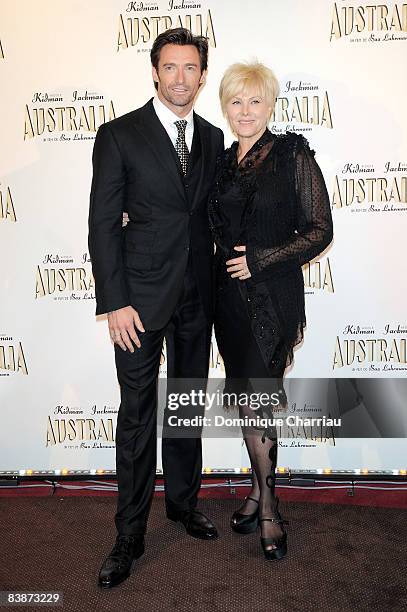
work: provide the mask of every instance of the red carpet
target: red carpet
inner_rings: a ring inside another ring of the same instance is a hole
[[[282,501],[336,504],[343,504],[355,506],[367,506],[397,508],[407,508],[407,484],[401,482],[391,481],[392,484],[386,484],[382,481],[360,482],[352,489],[352,485],[339,482],[331,483],[318,481],[315,486],[309,486],[302,488],[295,488],[291,486],[277,486],[278,495]],[[74,496],[115,496],[117,492],[106,490],[99,491],[88,488],[93,486],[110,487],[116,485],[116,481],[79,481],[62,481],[56,484],[55,492],[52,484],[46,484],[42,481],[24,481],[18,486],[14,486],[10,480],[10,487],[0,487],[0,497],[17,497],[26,496],[47,497],[53,494],[59,496],[67,497]],[[205,499],[209,498],[231,500],[243,497],[248,494],[249,488],[241,486],[225,485],[225,479],[204,479],[200,497]],[[158,497],[164,496],[160,490],[154,494]],[[157,480],[157,486],[162,486],[163,480]],[[234,484],[239,483],[237,479]]]
[[[220,537],[212,542],[199,541],[186,535],[184,528],[165,519],[164,500],[155,497],[152,504],[147,533],[145,555],[135,563],[131,576],[126,582],[111,591],[101,591],[96,584],[101,562],[112,547],[115,535],[113,519],[117,500],[110,496],[64,495],[51,496],[46,497],[2,498],[0,505],[0,536],[2,547],[0,566],[0,583],[3,590],[59,591],[63,593],[63,612],[380,612],[404,612],[407,608],[407,592],[405,576],[405,560],[407,556],[407,528],[404,509],[281,501],[280,510],[288,521],[288,555],[281,563],[266,562],[260,549],[260,532],[243,536],[233,533],[229,526],[230,516],[236,508],[236,499],[207,498],[200,501],[199,506],[218,526]],[[39,607],[21,607],[20,610],[39,610]]]

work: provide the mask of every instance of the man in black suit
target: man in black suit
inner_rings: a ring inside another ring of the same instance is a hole
[[[206,76],[208,47],[206,38],[192,35],[187,29],[177,28],[163,33],[155,40],[151,53],[152,70],[157,96],[142,107],[101,126],[96,137],[93,155],[93,174],[89,219],[89,248],[95,280],[97,315],[108,313],[109,332],[114,343],[116,365],[121,394],[116,433],[116,465],[119,491],[115,522],[118,534],[114,548],[103,564],[99,576],[99,585],[108,589],[129,577],[132,561],[144,553],[144,536],[154,489],[156,461],[156,431],[157,379],[164,336],[167,343],[168,377],[207,379],[212,321],[212,275],[213,243],[207,218],[207,199],[214,179],[217,156],[223,151],[223,133],[193,112],[194,99]],[[201,539],[214,539],[217,535],[216,526],[196,508],[201,481],[202,455],[200,437],[163,438],[162,452],[167,517],[184,525],[188,534]],[[129,223],[122,228],[123,212],[128,212]]]

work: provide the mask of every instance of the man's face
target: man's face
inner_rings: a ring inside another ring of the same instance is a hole
[[[200,84],[204,81],[205,73],[201,73],[200,60],[199,52],[195,46],[191,45],[183,45],[167,44],[161,49],[158,70],[152,68],[153,79],[158,83],[158,98],[179,116],[186,115],[191,109]]]

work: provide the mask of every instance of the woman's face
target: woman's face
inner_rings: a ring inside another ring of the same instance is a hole
[[[250,90],[246,91],[242,91],[228,101],[226,105],[226,116],[233,131],[238,137],[247,138],[253,138],[262,134],[267,126],[271,113],[272,108],[256,90]]]

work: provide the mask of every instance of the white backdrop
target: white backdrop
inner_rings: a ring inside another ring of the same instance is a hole
[[[3,256],[0,310],[0,366],[1,422],[0,471],[25,469],[42,470],[114,470],[114,431],[119,399],[112,348],[105,318],[96,321],[93,282],[87,247],[87,223],[92,148],[96,130],[102,122],[143,105],[154,93],[148,52],[157,33],[171,26],[183,25],[210,37],[209,77],[196,105],[197,112],[224,130],[228,145],[232,139],[219,108],[217,90],[223,71],[231,62],[256,58],[272,67],[282,88],[270,129],[277,132],[288,130],[302,132],[315,150],[331,196],[335,238],[331,248],[304,270],[307,293],[307,326],[305,340],[287,377],[403,377],[406,373],[406,344],[407,332],[405,246],[407,207],[406,70],[407,4],[396,2],[347,2],[288,0],[156,1],[82,0],[0,0],[0,120],[1,136],[0,191],[0,242]],[[279,451],[279,465],[292,468],[393,469],[404,468],[405,440],[327,440],[293,448],[289,440]],[[204,467],[231,469],[249,465],[240,440],[204,440]],[[211,376],[224,376],[215,343],[212,352]]]

